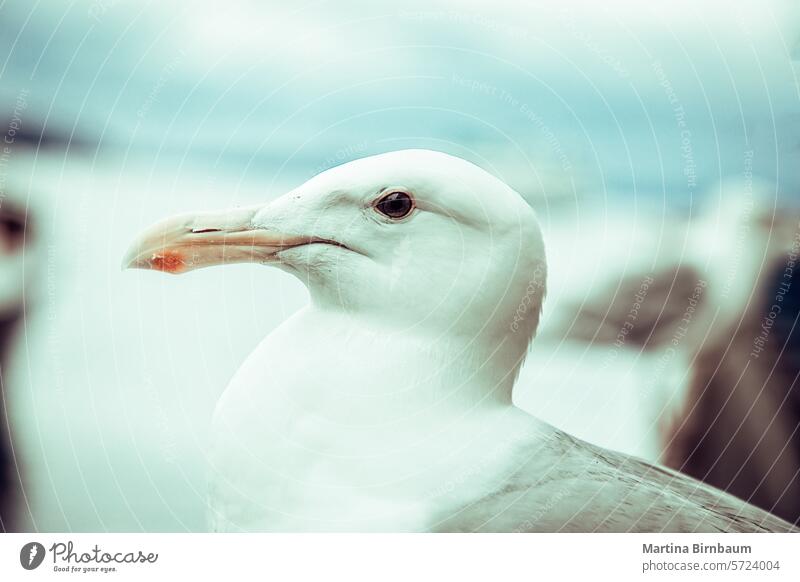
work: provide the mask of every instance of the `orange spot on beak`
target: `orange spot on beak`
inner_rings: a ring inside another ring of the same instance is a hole
[[[167,251],[163,253],[155,254],[151,257],[151,265],[156,270],[169,273],[177,273],[183,270],[185,266],[184,259],[180,253],[173,251]]]

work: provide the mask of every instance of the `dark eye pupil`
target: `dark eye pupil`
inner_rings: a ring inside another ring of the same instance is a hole
[[[379,211],[385,215],[392,218],[401,218],[409,214],[413,208],[413,202],[410,196],[404,192],[392,192],[380,200],[376,206]]]

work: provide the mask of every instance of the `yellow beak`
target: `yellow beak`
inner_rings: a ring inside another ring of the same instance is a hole
[[[289,248],[314,242],[331,242],[307,236],[293,235],[264,229],[253,225],[253,218],[263,207],[259,206],[222,211],[180,215],[161,221],[141,234],[131,245],[123,260],[123,268],[134,268],[155,270],[177,274],[204,267],[232,263],[255,262],[263,263],[277,261],[276,253]]]

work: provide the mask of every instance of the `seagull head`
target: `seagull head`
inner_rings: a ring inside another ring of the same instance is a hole
[[[176,274],[214,265],[250,262],[277,266],[299,277],[308,287],[313,303],[323,309],[334,309],[396,325],[473,334],[481,333],[518,334],[528,342],[538,322],[545,281],[545,260],[542,236],[532,208],[512,189],[488,172],[460,158],[428,150],[404,150],[368,157],[327,170],[268,204],[253,207],[180,215],[155,224],[133,243],[124,260],[124,266]]]

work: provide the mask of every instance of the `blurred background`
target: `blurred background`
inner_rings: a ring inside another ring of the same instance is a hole
[[[581,438],[683,470],[797,523],[800,518],[800,356],[798,258],[800,248],[800,5],[795,1],[545,2],[414,0],[396,5],[365,2],[132,2],[128,0],[10,0],[0,3],[0,436],[0,530],[85,531],[202,531],[205,527],[205,460],[212,409],[231,375],[256,343],[307,300],[304,286],[279,271],[239,265],[172,278],[119,269],[128,241],[154,220],[176,212],[268,201],[326,168],[366,155],[409,147],[428,147],[468,158],[512,184],[537,209],[546,235],[551,276],[542,327],[516,389],[517,404]]]

